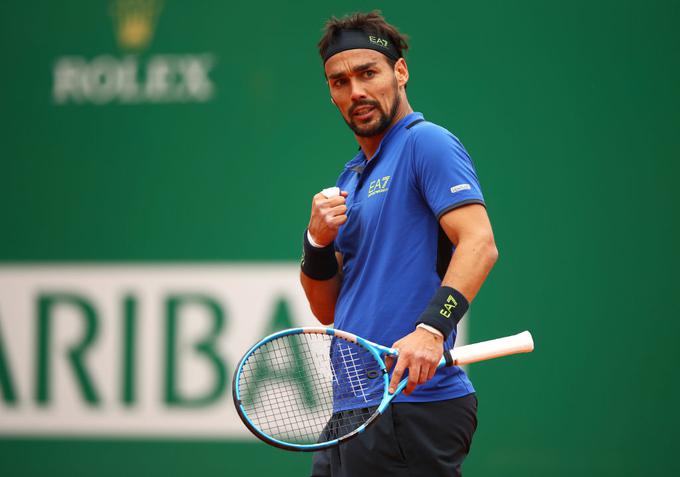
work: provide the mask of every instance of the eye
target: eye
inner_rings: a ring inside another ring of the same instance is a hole
[[[368,78],[371,78],[375,76],[375,71],[371,70],[367,70],[364,72],[364,76]]]
[[[333,81],[333,86],[335,87],[339,87],[344,85],[346,81],[344,78],[340,78]]]

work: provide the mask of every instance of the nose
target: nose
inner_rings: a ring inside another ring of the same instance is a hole
[[[364,88],[360,81],[355,78],[351,78],[351,100],[353,103],[359,100],[366,98],[366,93]]]

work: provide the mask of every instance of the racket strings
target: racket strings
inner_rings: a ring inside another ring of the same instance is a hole
[[[359,345],[326,334],[314,333],[302,333],[282,336],[265,344],[253,352],[243,365],[239,379],[239,387],[242,410],[253,425],[261,432],[275,439],[295,444],[313,444],[339,438],[352,432],[366,422],[374,413],[383,393],[383,367],[368,350]]]
[[[324,429],[321,435],[320,442],[325,442],[340,438],[349,434],[365,423],[377,411],[377,406],[366,407],[335,412],[331,417]]]

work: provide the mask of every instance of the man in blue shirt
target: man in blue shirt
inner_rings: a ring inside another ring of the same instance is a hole
[[[331,98],[360,145],[360,152],[347,163],[336,184],[342,192],[333,198],[321,193],[314,196],[309,225],[305,233],[301,281],[313,312],[320,321],[399,350],[390,385],[394,387],[407,374],[409,384],[383,417],[361,436],[336,448],[315,454],[312,476],[411,475],[461,475],[461,463],[468,453],[476,425],[477,402],[472,385],[462,369],[453,367],[434,372],[444,349],[454,346],[457,325],[496,261],[497,252],[478,180],[472,163],[462,144],[447,130],[424,120],[423,114],[413,112],[405,92],[409,74],[403,54],[408,47],[404,36],[377,12],[329,19],[319,46]]]

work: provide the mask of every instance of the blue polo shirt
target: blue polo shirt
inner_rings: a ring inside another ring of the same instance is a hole
[[[340,229],[334,246],[343,256],[343,280],[335,311],[335,326],[386,346],[414,331],[417,320],[439,286],[454,249],[439,225],[439,218],[447,212],[463,205],[474,203],[483,204],[483,196],[471,159],[458,139],[445,129],[424,120],[421,113],[411,113],[393,126],[383,138],[373,158],[369,162],[361,151],[346,165],[336,184],[342,190],[347,191],[348,220]],[[475,390],[462,368],[452,367],[439,370],[433,379],[417,388],[410,396],[400,395],[396,402],[420,402],[444,400],[467,395]],[[455,331],[445,344],[448,349],[454,346]],[[378,378],[371,385],[380,385]]]

